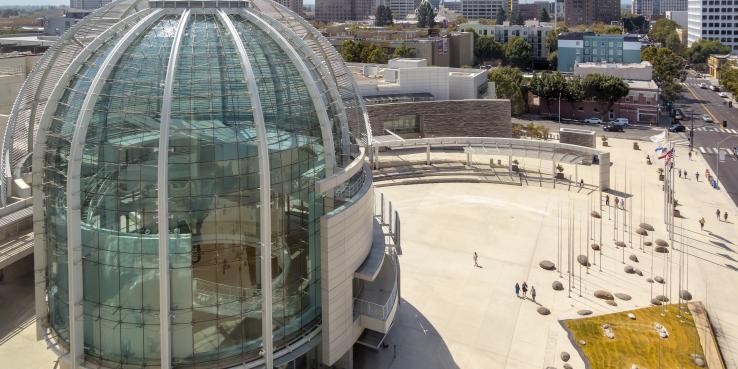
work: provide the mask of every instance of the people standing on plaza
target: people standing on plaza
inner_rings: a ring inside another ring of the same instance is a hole
[[[691,150],[688,154],[689,160],[692,160],[692,153]]]
[[[516,297],[520,298],[520,287],[519,283],[516,282],[515,287],[515,291]]]
[[[716,211],[716,216],[719,221],[720,219],[721,212],[718,208]]]
[[[625,201],[623,197],[621,200],[620,198],[620,207],[623,209],[625,209]]]
[[[475,267],[479,267],[477,260],[478,260],[478,255],[476,251],[475,251],[473,255],[474,265]]]
[[[724,221],[727,222],[728,216],[727,210],[725,213],[724,211]]]
[[[680,168],[678,174],[679,172],[679,178],[682,178],[682,171]]]
[[[531,293],[532,301],[535,302],[536,302],[536,291],[534,286],[531,286]]]
[[[584,181],[585,180],[581,179],[579,185],[580,188],[583,188],[584,186]]]
[[[605,201],[605,205],[608,206],[610,206],[610,199],[609,195],[606,195]]]
[[[699,172],[696,172],[695,177],[696,175],[696,181],[699,182]]]
[[[703,216],[699,221],[699,223],[702,231],[703,229],[704,231],[704,226],[706,222]]]
[[[617,208],[619,205],[619,198],[617,197],[615,197],[615,207]]]
[[[526,298],[528,289],[528,286],[526,282],[524,281],[522,285],[522,291],[523,293],[522,297],[525,298]]]

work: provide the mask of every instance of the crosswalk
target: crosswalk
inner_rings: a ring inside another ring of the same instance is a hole
[[[700,151],[702,154],[709,155],[717,155],[719,152],[718,148],[712,147],[702,147],[696,147],[696,149]],[[720,148],[720,151],[722,151],[728,156],[732,156],[736,155],[736,151],[735,153],[732,149],[726,148]]]
[[[738,134],[738,129],[734,129],[718,127],[704,126],[703,127],[695,128],[695,131],[710,132],[728,133],[731,134]]]

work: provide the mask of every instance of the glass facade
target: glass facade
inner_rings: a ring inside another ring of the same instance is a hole
[[[172,86],[170,131],[162,133],[161,118],[171,53],[182,18],[182,10],[166,10],[128,40],[123,40],[124,31],[103,44],[80,66],[63,93],[46,134],[43,175],[45,240],[47,251],[50,324],[63,346],[69,341],[67,245],[67,170],[75,124],[87,124],[82,151],[80,184],[84,350],[87,361],[108,367],[159,367],[161,332],[159,249],[161,237],[166,237],[168,245],[171,301],[172,363],[173,367],[222,367],[258,359],[262,343],[262,296],[261,259],[271,263],[273,338],[276,352],[320,325],[320,218],[335,201],[315,192],[316,181],[326,177],[326,156],[320,118],[308,85],[314,83],[330,118],[326,125],[336,146],[336,157],[343,161],[350,147],[341,144],[340,111],[328,92],[329,79],[321,77],[314,60],[307,63],[308,75],[303,74],[283,45],[242,14],[228,15],[238,33],[234,36],[215,10],[192,11],[183,27]],[[251,98],[258,96],[265,124],[271,187],[268,203],[261,200],[257,123]],[[165,165],[168,173],[168,235],[160,235],[158,172]],[[269,206],[271,216],[271,255],[260,255],[260,207]],[[89,123],[77,119],[93,78],[103,78]],[[256,91],[247,82],[237,43],[242,42],[256,79]],[[105,75],[101,65],[117,43],[123,46]],[[160,136],[169,135],[167,163],[159,163]],[[315,349],[309,361],[315,363]]]

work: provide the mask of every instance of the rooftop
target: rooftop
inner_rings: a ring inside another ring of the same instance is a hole
[[[610,69],[639,69],[652,68],[651,63],[647,61],[643,61],[639,63],[601,63],[589,62],[583,63],[576,63],[574,67],[587,68]]]

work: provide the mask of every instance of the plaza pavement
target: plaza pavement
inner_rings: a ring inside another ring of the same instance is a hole
[[[677,147],[676,168],[689,172],[688,179],[676,178],[676,195],[682,217],[676,219],[676,233],[670,260],[673,283],[668,279],[664,254],[654,254],[654,275],[667,276],[667,285],[647,283],[646,278],[651,276],[651,251],[640,251],[640,235],[623,234],[621,210],[616,235],[614,229],[614,213],[603,212],[603,272],[597,257],[588,274],[575,265],[576,282],[569,299],[567,275],[541,269],[538,264],[544,258],[558,263],[558,240],[559,212],[572,206],[576,215],[574,245],[576,255],[583,254],[592,240],[587,240],[586,225],[578,226],[588,218],[590,201],[597,205],[598,192],[578,191],[575,187],[543,185],[513,186],[500,184],[436,183],[378,188],[399,212],[402,220],[401,291],[402,302],[397,322],[386,341],[388,347],[377,352],[356,349],[355,362],[357,368],[529,368],[564,367],[559,355],[562,350],[572,354],[571,365],[575,368],[585,367],[558,321],[564,319],[578,318],[577,311],[584,308],[602,314],[649,306],[651,295],[663,294],[677,300],[679,251],[684,243],[688,262],[688,282],[685,273],[683,282],[696,300],[703,301],[708,309],[728,368],[738,368],[738,214],[738,210],[724,191],[712,189],[703,178],[706,165],[700,155],[688,160],[686,147]],[[654,226],[653,238],[668,239],[664,225],[662,183],[658,179],[655,144],[640,141],[641,151],[633,150],[631,140],[610,139],[610,148],[601,148],[611,152],[613,190],[631,194],[625,207],[633,212],[633,223],[647,222]],[[524,281],[537,288],[537,304],[514,296],[514,283]],[[610,306],[592,295],[598,289],[632,295],[631,301],[616,300],[617,306]],[[588,183],[597,183],[590,168],[580,167],[578,173]],[[466,160],[464,154],[434,153],[433,158]],[[621,251],[614,247],[614,238],[626,241],[625,264]],[[642,269],[644,276],[624,273],[624,265]],[[716,221],[715,211],[729,211],[728,222]],[[565,291],[554,291],[550,286],[557,279],[564,284]],[[544,316],[537,313],[538,304],[549,308],[552,315]],[[480,268],[474,267],[472,253],[479,253]],[[698,220],[702,216],[708,222],[701,232]],[[566,244],[564,239],[563,269],[566,273]],[[653,157],[654,165],[646,165],[645,155]],[[638,256],[638,264],[628,260],[630,253]],[[524,166],[539,168],[535,161],[529,160]],[[695,180],[695,172],[700,172],[700,182]]]

